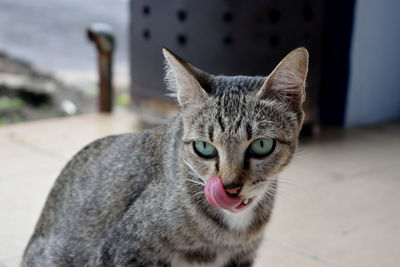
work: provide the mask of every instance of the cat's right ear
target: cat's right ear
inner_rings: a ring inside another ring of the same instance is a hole
[[[168,90],[174,95],[176,95],[177,99],[182,109],[188,105],[202,103],[208,98],[208,94],[202,87],[197,77],[205,74],[190,64],[186,62],[170,51],[163,47],[163,54],[166,60],[166,71],[165,78],[167,85]]]

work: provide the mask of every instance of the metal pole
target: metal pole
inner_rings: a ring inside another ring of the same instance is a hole
[[[90,41],[94,42],[98,51],[98,60],[99,82],[100,91],[99,94],[99,105],[98,107],[100,112],[111,112],[112,110],[113,97],[112,80],[112,60],[115,43],[114,37],[111,26],[107,24],[99,23],[95,23],[90,25],[87,31],[88,37]]]

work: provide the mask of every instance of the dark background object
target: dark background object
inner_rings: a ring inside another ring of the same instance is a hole
[[[319,101],[320,105],[320,117],[321,123],[329,125],[343,126],[345,118],[347,91],[348,87],[349,73],[350,66],[349,65],[351,42],[353,23],[353,16],[355,0],[339,0],[335,1],[327,1],[325,5],[324,48],[322,68],[322,81]]]
[[[307,114],[306,121],[313,122],[318,120],[318,111],[317,102],[321,76],[322,35],[323,27],[324,1],[320,0],[291,1],[287,0],[275,1],[214,0],[194,1],[182,1],[176,0],[166,1],[132,0],[130,13],[131,91],[133,99],[136,103],[146,99],[156,99],[164,101],[172,101],[165,96],[166,92],[163,82],[163,60],[161,51],[162,47],[166,47],[194,65],[212,74],[239,75],[268,75],[284,56],[296,47],[305,46],[310,52],[310,74],[308,78],[306,110]]]

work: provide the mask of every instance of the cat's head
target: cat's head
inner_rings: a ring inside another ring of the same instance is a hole
[[[271,193],[268,188],[276,181],[277,175],[288,163],[296,150],[298,136],[304,117],[302,105],[305,98],[305,83],[308,67],[308,51],[304,48],[298,48],[286,56],[267,77],[223,76],[214,76],[201,71],[165,49],[163,51],[167,64],[166,80],[169,88],[176,96],[181,108],[181,116],[183,123],[183,140],[184,144],[183,161],[187,164],[193,178],[209,187],[208,201],[216,206],[225,208],[234,212],[244,209]],[[228,207],[224,206],[224,197],[228,197],[227,203],[238,199],[242,200],[239,206],[235,203]]]

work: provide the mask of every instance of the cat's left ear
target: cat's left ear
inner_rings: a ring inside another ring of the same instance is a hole
[[[279,63],[268,77],[255,96],[261,99],[272,98],[277,98],[287,103],[297,111],[302,111],[302,105],[305,99],[305,83],[308,70],[308,64],[309,56],[308,51],[303,47],[295,49],[291,52]]]
[[[194,104],[203,103],[208,97],[208,93],[203,88],[201,84],[207,79],[207,74],[199,70],[190,64],[186,62],[170,51],[164,48],[163,49],[163,54],[166,60],[166,70],[165,79],[167,84],[168,90],[172,92],[177,97],[178,101],[182,108],[184,108],[190,104]]]

